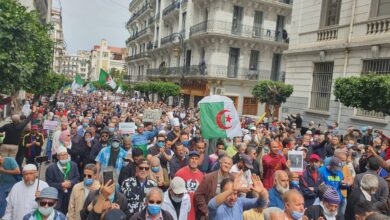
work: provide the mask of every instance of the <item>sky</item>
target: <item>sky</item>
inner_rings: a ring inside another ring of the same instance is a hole
[[[62,8],[63,28],[66,45],[66,49],[69,54],[75,54],[79,50],[91,50],[94,45],[99,45],[101,39],[108,39],[108,46],[121,47],[125,47],[125,42],[129,35],[128,31],[125,29],[125,25],[130,16],[128,9],[128,6],[131,0],[53,0],[53,8],[59,9],[62,4]]]

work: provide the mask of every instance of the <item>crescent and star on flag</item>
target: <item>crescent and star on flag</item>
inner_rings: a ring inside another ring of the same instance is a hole
[[[229,126],[224,125],[222,121],[222,116],[226,114],[224,113],[228,113],[231,111],[229,110],[225,109],[218,112],[218,114],[216,116],[216,122],[219,128],[226,130],[232,128],[232,126],[231,125]],[[227,123],[231,124],[232,118],[233,119],[231,114],[228,114],[225,119]]]

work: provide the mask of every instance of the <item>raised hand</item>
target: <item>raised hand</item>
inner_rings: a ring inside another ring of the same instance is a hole
[[[253,184],[254,185],[250,186],[251,190],[252,190],[258,193],[259,194],[261,194],[265,192],[263,191],[267,191],[263,185],[263,184],[260,179],[258,175],[253,174],[252,177]]]

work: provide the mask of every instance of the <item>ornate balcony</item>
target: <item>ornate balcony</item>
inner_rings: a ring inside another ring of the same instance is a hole
[[[323,41],[334,40],[338,38],[338,27],[326,27],[328,28],[324,28],[317,31],[317,41]]]

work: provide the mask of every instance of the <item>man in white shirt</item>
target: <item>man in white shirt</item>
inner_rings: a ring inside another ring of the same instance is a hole
[[[23,167],[23,180],[15,184],[11,190],[7,198],[7,205],[6,209],[5,214],[2,219],[5,220],[22,220],[25,215],[37,209],[37,205],[36,198],[39,194],[42,189],[49,187],[47,183],[41,180],[37,179],[38,174],[36,166],[32,164],[28,164]],[[37,187],[39,183],[38,192]]]

